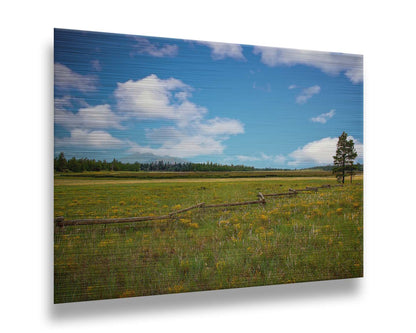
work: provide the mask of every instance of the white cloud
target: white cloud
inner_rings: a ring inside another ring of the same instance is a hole
[[[233,135],[244,133],[244,126],[239,120],[217,117],[210,119],[205,118],[208,112],[206,108],[197,105],[189,100],[192,96],[192,88],[176,78],[161,79],[154,74],[136,81],[130,80],[124,83],[119,83],[115,93],[119,111],[130,117],[157,121],[162,120],[172,121],[173,126],[168,126],[146,130],[146,137],[149,145],[135,144],[130,149],[129,153],[150,153],[163,156],[188,157],[210,154],[222,154],[225,148],[223,142]]]
[[[66,66],[59,63],[54,63],[54,82],[55,86],[62,90],[66,90],[75,89],[84,92],[89,92],[97,90],[97,78],[92,75],[82,75],[75,72]]]
[[[262,62],[271,67],[282,65],[291,66],[299,64],[315,67],[330,75],[337,75],[343,72],[353,83],[358,83],[363,81],[363,56],[358,55],[312,51],[289,49],[283,49],[267,47],[262,47],[256,46],[253,51],[254,54],[260,54]]]
[[[322,139],[308,143],[302,147],[289,154],[289,158],[291,159],[288,163],[288,165],[293,166],[301,166],[313,164],[314,165],[327,165],[333,163],[333,156],[335,155],[338,138],[327,137]],[[363,157],[363,144],[354,138],[349,136],[348,139],[353,139],[357,153],[357,157],[356,161],[362,161]]]
[[[222,154],[225,148],[223,141],[227,140],[230,135],[234,135],[244,133],[244,125],[238,120],[217,117],[202,122],[198,121],[188,124],[187,128],[173,126],[150,129],[146,130],[146,137],[152,145],[146,146],[136,144],[128,151],[131,153],[151,153],[156,155],[167,156],[181,157],[181,158],[212,154]],[[158,144],[160,147],[153,147]]]
[[[288,89],[291,90],[297,88],[297,86],[293,84],[289,86]]]
[[[244,133],[244,127],[242,123],[237,120],[216,117],[203,122],[196,122],[189,124],[187,128],[164,127],[160,128],[150,129],[146,130],[146,137],[153,145],[157,144],[162,146],[156,148],[137,145],[130,150],[133,154],[135,152],[144,153],[151,153],[164,156],[187,157],[192,157],[200,155],[215,154],[222,154],[225,148],[223,141],[227,139],[229,135],[232,135]]]
[[[209,119],[204,118],[208,112],[206,108],[197,105],[189,100],[192,96],[192,88],[176,78],[160,79],[155,75],[151,75],[140,80],[135,81],[131,80],[118,84],[115,94],[117,105],[117,113],[112,110],[109,104],[91,106],[85,103],[79,108],[75,106],[74,99],[69,96],[55,99],[55,122],[70,131],[70,136],[56,139],[56,146],[74,146],[98,148],[125,148],[129,154],[152,154],[160,156],[187,157],[192,157],[200,155],[222,154],[225,148],[224,142],[232,135],[244,133],[244,126],[239,120],[217,117]],[[146,120],[151,122],[145,131],[146,140],[144,144],[116,138],[102,130],[107,128],[126,129],[121,123],[130,120]],[[150,128],[151,124],[158,124],[161,120],[171,122],[169,126]],[[72,112],[77,108],[78,112]]]
[[[264,153],[261,153],[261,159],[264,161],[269,161],[273,162],[277,164],[281,164],[285,163],[286,159],[286,157],[285,156],[280,154],[281,155],[268,155]]]
[[[189,91],[181,91],[174,94],[175,98],[179,101],[186,101],[190,96],[191,98],[191,95]]]
[[[215,117],[204,122],[195,124],[196,130],[202,134],[211,136],[224,135],[233,135],[240,134],[244,133],[244,126],[239,120],[224,118]]]
[[[149,153],[162,156],[168,156],[184,158],[189,157],[194,157],[199,155],[222,154],[225,148],[221,141],[213,137],[198,135],[192,135],[187,134],[176,137],[171,137],[159,142],[163,144],[159,147],[155,148],[150,146],[144,146],[135,144],[127,151],[132,154],[135,153]]]
[[[99,105],[86,108],[82,108],[78,111],[77,115],[80,119],[82,127],[91,128],[115,128],[120,129],[124,128],[120,124],[121,118],[114,113],[111,109],[110,105],[105,104],[103,105]]]
[[[261,154],[260,152],[260,156],[238,155],[236,156],[237,160],[244,162],[259,161],[263,161],[270,162],[274,163],[278,165],[284,164],[287,158],[283,155],[268,155],[262,152]]]
[[[241,45],[237,44],[222,43],[214,42],[200,42],[198,43],[206,45],[212,49],[211,55],[214,60],[219,60],[224,59],[228,57],[239,60],[245,60],[245,58],[243,54],[243,50]]]
[[[123,112],[139,119],[168,119],[177,121],[180,125],[185,126],[190,122],[202,119],[203,115],[208,111],[204,108],[196,105],[188,100],[191,95],[192,88],[181,81],[173,78],[165,79],[160,79],[153,74],[136,81],[130,80],[123,83],[118,83],[115,92],[117,100],[118,109]]]
[[[296,103],[300,104],[304,104],[305,103],[314,95],[319,93],[321,89],[320,86],[316,85],[314,86],[312,86],[303,90],[299,96],[297,96],[296,101]]]
[[[255,82],[253,82],[253,86],[252,84],[253,89],[262,90],[262,91],[271,92],[271,87],[270,83],[266,83],[265,85],[259,85]]]
[[[59,138],[55,138],[55,147],[66,147],[70,146],[97,149],[113,149],[122,148],[128,146],[128,143],[112,136],[110,133],[101,130],[91,131],[83,129],[74,129],[70,131],[70,137]]]
[[[66,137],[55,137],[55,147],[82,147],[82,149],[115,149],[128,147],[129,143],[112,136],[111,134],[102,130],[108,128],[113,128],[123,130],[124,128],[120,123],[123,119],[112,111],[109,104],[93,106],[88,105],[83,99],[76,98],[69,96],[65,96],[61,98],[55,98],[55,124],[60,125],[70,132],[70,135]],[[70,110],[79,109],[75,113]]]
[[[273,157],[273,161],[278,164],[284,164],[286,162],[287,158],[283,155],[276,155]]]
[[[363,81],[363,61],[361,57],[361,63],[356,63],[358,64],[350,68],[345,71],[345,75],[354,83],[359,83]]]
[[[260,154],[262,159],[264,160],[268,160],[272,158],[272,155],[268,155],[262,152],[261,154]]]
[[[176,128],[172,126],[165,126],[167,127],[155,128],[146,128],[145,130],[145,134],[146,138],[154,144],[162,144],[166,142],[166,141],[170,141],[171,142],[176,140],[178,141],[182,139],[185,135],[183,131],[181,131]]]
[[[361,163],[363,162],[364,152],[364,147],[363,143],[362,143],[358,140],[351,136],[350,136],[346,139],[351,140],[351,138],[354,142],[354,146],[357,153],[357,156],[356,161],[360,162]]]
[[[147,54],[156,57],[164,57],[166,56],[170,57],[175,56],[178,52],[178,46],[174,44],[167,44],[160,45],[160,43],[151,43],[148,39],[141,37],[133,37],[136,41],[135,49],[138,54]]]
[[[55,109],[61,109],[79,107],[89,107],[89,105],[83,98],[79,98],[68,95],[64,95],[63,97],[57,98],[54,99],[54,105]]]
[[[74,113],[66,109],[72,107],[71,97],[67,96],[55,99],[55,123],[60,125],[68,129],[73,129],[77,128],[86,129],[101,129],[110,128],[123,129],[123,127],[120,123],[123,118],[112,112],[110,105],[106,104],[102,105],[92,106],[87,105],[79,109],[77,113]]]
[[[262,159],[260,157],[244,155],[238,155],[237,154],[236,159],[242,162],[259,161]]]
[[[316,122],[324,124],[335,115],[335,109],[333,109],[328,112],[329,113],[323,113],[315,117],[311,118],[312,123],[313,122]]]

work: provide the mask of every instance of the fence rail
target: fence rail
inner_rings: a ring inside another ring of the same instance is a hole
[[[266,197],[291,196],[296,195],[300,192],[311,192],[309,191],[317,192],[318,189],[334,187],[341,187],[344,185],[332,185],[328,184],[317,187],[307,187],[304,189],[289,189],[289,192],[266,194],[258,193],[259,200],[250,201],[214,204],[199,203],[190,207],[168,213],[164,215],[156,216],[126,217],[128,218],[113,218],[91,219],[79,219],[65,220],[63,216],[55,218],[54,222],[57,227],[69,226],[84,225],[104,224],[125,223],[149,221],[171,219],[177,215],[193,209],[200,208],[206,209],[247,205],[256,204],[266,204]]]

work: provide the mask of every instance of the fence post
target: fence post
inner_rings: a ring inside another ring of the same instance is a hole
[[[260,199],[262,204],[264,205],[266,204],[266,200],[265,198],[261,192],[259,192],[258,195],[259,199]]]

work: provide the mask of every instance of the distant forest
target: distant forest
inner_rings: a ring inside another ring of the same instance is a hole
[[[133,163],[124,163],[115,159],[114,158],[111,162],[85,158],[76,159],[75,156],[68,160],[65,158],[64,153],[61,152],[59,156],[54,158],[54,170],[57,172],[73,172],[96,171],[183,171],[242,171],[265,170],[278,170],[287,171],[292,169],[265,168],[261,169],[243,165],[225,165],[209,162],[203,163],[181,162],[177,163],[160,161],[147,163],[141,163],[137,162]],[[303,169],[301,170],[316,170],[331,171],[333,166],[329,165],[327,166],[320,166]],[[355,168],[358,171],[363,171],[363,165],[358,163]]]
[[[211,162],[203,163],[179,162],[181,163],[159,161],[148,163],[141,163],[137,162],[133,163],[124,163],[115,159],[109,162],[105,160],[104,161],[85,158],[76,159],[75,156],[68,160],[65,158],[64,153],[60,153],[60,155],[54,159],[54,170],[57,172],[73,172],[96,171],[183,171],[252,171],[256,169],[253,167],[241,165],[223,165]]]

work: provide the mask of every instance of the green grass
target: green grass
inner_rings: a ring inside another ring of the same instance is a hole
[[[75,173],[71,172],[65,173],[56,173],[56,178],[72,178],[101,179],[105,178],[110,179],[177,179],[200,178],[246,178],[257,177],[261,178],[266,177],[323,177],[332,175],[332,171],[318,170],[288,170],[286,171],[274,170],[268,171],[202,171],[176,172],[154,171],[150,172],[146,171],[114,171],[86,172]]]
[[[316,193],[302,193],[295,197],[268,198],[266,206],[254,205],[223,209],[192,210],[168,221],[106,225],[79,226],[55,228],[54,256],[55,260],[55,303],[133,296],[240,287],[330,279],[360,277],[363,273],[363,216],[362,185],[348,185],[342,188],[323,189]],[[303,180],[280,178],[276,180],[190,183],[184,182],[172,183],[110,184],[55,186],[55,216],[63,216],[67,219],[102,217],[121,217],[165,214],[173,210],[190,206],[200,202],[215,203],[255,200],[258,192],[267,193],[285,192],[289,188],[299,188],[330,183],[335,184],[333,179],[320,178]]]

